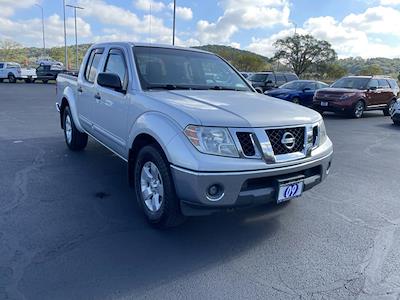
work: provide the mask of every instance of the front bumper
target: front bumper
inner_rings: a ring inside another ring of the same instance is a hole
[[[308,190],[320,183],[325,179],[329,172],[331,164],[333,151],[327,155],[321,158],[300,164],[284,167],[265,170],[234,172],[197,172],[188,170],[175,166],[171,166],[172,175],[174,179],[177,195],[181,202],[181,207],[183,214],[188,216],[201,215],[206,215],[220,210],[225,209],[249,206],[276,201],[278,188],[277,180],[295,180],[300,178],[304,180],[304,191]],[[223,196],[217,201],[211,201],[207,195],[207,191],[211,185],[216,185],[223,187]]]
[[[394,122],[400,122],[400,102],[398,102],[394,105],[393,110],[391,113],[391,117]]]
[[[352,109],[356,101],[354,99],[338,100],[327,100],[329,101],[322,99],[314,98],[313,103],[313,108],[321,111],[340,112],[344,112],[348,111]],[[329,106],[323,106],[322,107],[321,102],[327,102]]]

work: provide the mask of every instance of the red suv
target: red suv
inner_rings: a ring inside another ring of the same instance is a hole
[[[348,76],[340,79],[333,84],[329,88],[325,88],[317,91],[314,96],[313,103],[313,107],[321,113],[325,111],[342,112],[346,113],[355,118],[361,118],[365,110],[382,110],[385,116],[389,116],[392,107],[396,101],[397,95],[400,91],[396,81],[389,77],[377,76]]]

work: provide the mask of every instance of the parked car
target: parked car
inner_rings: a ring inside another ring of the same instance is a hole
[[[308,107],[312,107],[313,103],[313,98],[316,90],[324,88],[329,87],[329,85],[322,82],[309,80],[296,80],[287,83],[283,85],[276,89],[271,90],[264,93],[265,95],[303,105]]]
[[[57,105],[67,146],[73,151],[82,150],[86,147],[89,134],[128,163],[129,181],[135,191],[135,197],[149,222],[160,227],[177,225],[183,220],[183,216],[204,215],[219,211],[273,201],[279,203],[295,198],[324,180],[329,172],[333,150],[320,114],[305,107],[259,95],[239,74],[232,66],[214,54],[195,49],[148,44],[116,43],[94,44],[88,51],[77,77],[61,73],[57,79]],[[207,75],[210,69],[218,76],[220,82],[207,82]]]
[[[252,84],[254,88],[259,88],[264,92],[278,87],[286,83],[292,81],[297,80],[299,79],[297,75],[293,73],[271,72],[259,72],[261,73],[256,73],[252,75],[247,78]]]
[[[396,94],[398,90],[392,88],[390,82],[391,78],[380,76],[349,76],[340,79],[330,86],[332,87],[319,90],[315,93],[313,104],[315,109],[321,112],[328,111],[346,113],[355,118],[361,118],[366,110],[382,110],[385,116],[389,116],[391,108],[396,101]]]
[[[11,83],[16,83],[18,79],[19,80],[24,80],[27,82],[33,82],[36,78],[36,73],[34,69],[31,69],[21,68],[20,64],[13,62],[0,62],[0,82],[3,82],[4,79],[6,79]]]
[[[394,124],[396,125],[400,125],[400,100],[397,100],[395,104],[393,106],[390,113],[391,113],[391,117]]]
[[[65,72],[65,69],[61,66],[57,64],[52,65],[46,64],[42,64],[36,69],[37,79],[37,80],[41,80],[43,83],[47,83],[50,80],[56,80],[58,74]]]
[[[249,72],[241,72],[241,75],[245,78],[247,79],[248,77],[254,74],[255,73]]]

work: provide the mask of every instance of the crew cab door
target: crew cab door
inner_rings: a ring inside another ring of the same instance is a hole
[[[379,86],[381,93],[380,101],[379,104],[388,104],[394,97],[394,95],[389,83],[386,79],[379,79],[378,82],[379,82]]]
[[[92,134],[93,120],[94,116],[96,113],[97,104],[95,96],[97,93],[97,86],[96,81],[99,68],[102,60],[104,49],[102,48],[94,48],[91,52],[87,60],[85,68],[83,74],[80,74],[77,85],[77,100],[78,116],[81,124],[85,130]]]
[[[5,63],[0,63],[0,79],[2,79],[6,78],[4,70],[5,70]]]
[[[123,48],[111,48],[106,55],[104,66],[100,72],[111,73],[118,75],[121,81],[122,86],[122,90],[117,90],[110,88],[97,85],[96,102],[96,107],[94,111],[93,122],[94,135],[102,142],[118,153],[122,155],[125,153],[128,132],[127,125],[127,121],[129,101],[129,96],[127,93],[129,79],[127,63],[127,56]]]

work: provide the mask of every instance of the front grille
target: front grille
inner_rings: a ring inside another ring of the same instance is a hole
[[[254,156],[255,156],[255,150],[253,142],[251,137],[251,133],[247,132],[237,132],[236,134],[242,148],[244,155],[249,157]]]
[[[302,152],[304,149],[305,127],[295,127],[297,128],[277,129],[273,129],[265,130],[268,136],[272,146],[275,155],[287,154],[292,153],[298,152]],[[290,133],[289,137],[293,136],[295,139],[294,146],[289,148],[285,146],[282,142],[283,137],[286,133]]]

